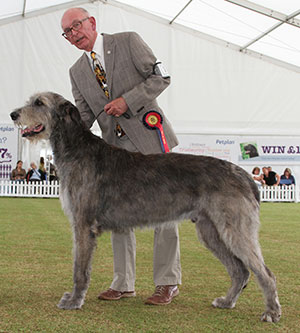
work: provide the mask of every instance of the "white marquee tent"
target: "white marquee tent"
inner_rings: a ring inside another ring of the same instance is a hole
[[[299,0],[153,0],[149,1],[137,0],[68,1],[58,0],[12,0],[0,2],[1,89],[0,110],[0,124],[10,124],[9,112],[21,105],[35,92],[49,90],[59,93],[73,101],[68,74],[68,69],[80,55],[80,51],[71,46],[61,35],[60,20],[65,9],[74,6],[84,7],[98,20],[98,31],[109,33],[130,30],[137,31],[151,47],[159,59],[163,61],[171,75],[172,85],[158,98],[177,134],[217,135],[222,136],[228,135],[253,137],[258,136],[271,137],[296,138],[299,143],[300,97],[300,5]],[[24,146],[21,158],[28,161],[38,153],[38,146],[34,151]]]

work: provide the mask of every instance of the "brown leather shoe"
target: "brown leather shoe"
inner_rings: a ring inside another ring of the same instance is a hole
[[[135,297],[136,295],[135,291],[133,291],[127,292],[129,291],[122,292],[114,290],[110,288],[109,289],[99,294],[98,299],[105,300],[118,300],[122,298],[126,298]]]
[[[177,285],[166,285],[164,286],[156,286],[154,294],[146,300],[145,304],[156,305],[165,305],[170,304],[174,297],[175,297],[179,294],[179,290]]]

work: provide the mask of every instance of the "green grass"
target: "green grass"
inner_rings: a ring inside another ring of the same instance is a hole
[[[137,276],[136,285],[137,297],[116,302],[99,301],[97,297],[98,293],[109,286],[112,278],[112,253],[109,233],[102,235],[98,240],[98,247],[94,255],[91,283],[83,309],[78,311],[69,311],[59,310],[56,306],[64,291],[71,291],[72,279],[72,235],[68,220],[63,214],[58,199],[38,199],[0,198],[0,332],[300,332],[300,278],[299,274],[300,262],[300,204],[288,203],[263,203],[261,209],[261,224],[260,239],[266,263],[277,277],[278,290],[283,312],[282,319],[278,324],[260,323],[260,316],[264,309],[262,294],[253,277],[237,303],[236,308],[231,310],[214,309],[210,304],[214,298],[225,294],[230,282],[228,275],[222,265],[198,242],[193,224],[186,222],[180,226],[181,254],[183,280],[179,296],[169,305],[164,307],[146,306],[143,302],[153,292],[152,267],[153,234],[151,230],[137,231]]]

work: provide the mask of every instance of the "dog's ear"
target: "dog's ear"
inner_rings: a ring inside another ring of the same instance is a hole
[[[67,101],[66,101],[60,105],[59,108],[59,113],[60,117],[66,120],[66,121],[71,120],[72,121],[79,122],[81,119],[79,112],[76,106],[74,106],[71,102]]]

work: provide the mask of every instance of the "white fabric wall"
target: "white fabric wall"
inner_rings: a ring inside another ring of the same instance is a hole
[[[172,26],[162,19],[155,19],[150,15],[142,14],[137,10],[127,7],[94,2],[84,6],[97,20],[99,24],[98,31],[110,33],[131,30],[138,32],[151,47],[158,58],[164,62],[172,77],[171,86],[160,96],[160,102],[173,125],[177,133],[271,135],[299,135],[298,122],[300,116],[300,95],[298,91],[300,86],[300,74],[289,70],[235,51],[201,37],[195,33]],[[9,113],[15,108],[20,106],[35,92],[49,90],[59,93],[73,101],[68,74],[68,69],[82,53],[61,37],[60,20],[64,10],[56,11],[0,26],[0,41],[1,57],[0,68],[1,76],[0,123],[10,123]]]

